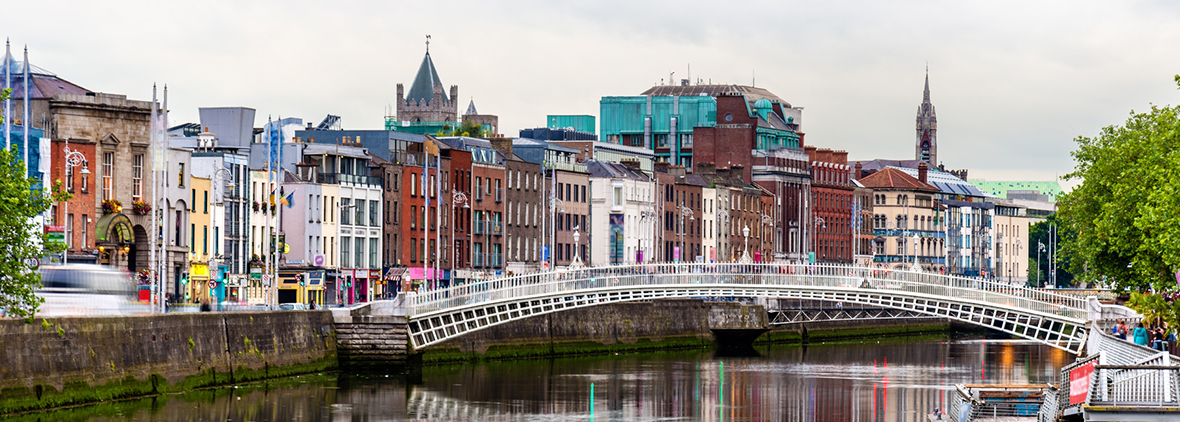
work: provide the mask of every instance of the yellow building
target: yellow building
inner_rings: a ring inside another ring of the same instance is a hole
[[[216,301],[210,299],[211,287],[210,281],[215,275],[216,264],[210,262],[214,249],[211,227],[212,204],[210,196],[211,180],[206,178],[191,176],[190,197],[187,203],[191,204],[189,223],[189,261],[190,275],[185,298],[187,302],[211,303]]]

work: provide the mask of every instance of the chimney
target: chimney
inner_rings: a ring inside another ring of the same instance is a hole
[[[696,163],[696,172],[703,176],[715,175],[717,172],[715,164],[711,162]]]
[[[640,164],[638,160],[628,159],[624,159],[620,161],[623,166],[635,173],[639,174],[643,174]]]
[[[487,138],[492,147],[499,152],[507,157],[512,157],[513,153],[513,144],[511,138]]]
[[[686,170],[683,166],[679,165],[675,165],[669,167],[668,173],[677,177],[684,177],[686,174]]]
[[[917,169],[918,171],[918,177],[919,181],[923,183],[927,183],[927,175],[928,167],[926,162],[920,162]]]
[[[865,176],[862,172],[862,168],[863,168],[862,164],[860,162],[856,162],[854,168],[855,166],[854,178],[858,180],[864,177]]]
[[[657,173],[665,173],[665,174],[669,173],[669,169],[671,165],[669,162],[654,162],[654,168]]]

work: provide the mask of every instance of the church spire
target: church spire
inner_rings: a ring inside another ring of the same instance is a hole
[[[935,108],[930,101],[929,74],[927,64],[922,102],[918,108],[916,119],[916,129],[915,160],[924,161],[935,167],[939,164],[937,157],[937,121]]]
[[[928,66],[927,64],[926,70],[925,85],[923,97],[923,103],[930,103],[929,75]]]

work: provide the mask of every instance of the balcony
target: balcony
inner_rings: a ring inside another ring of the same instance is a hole
[[[316,175],[316,183],[325,184],[337,184],[346,183],[360,185],[366,185],[378,187],[383,187],[383,179],[379,177],[336,173],[322,173]]]
[[[492,220],[475,220],[473,234],[480,235],[492,235],[501,236],[503,232],[503,225],[501,222]]]
[[[497,268],[502,267],[502,254],[498,253],[475,253],[473,256],[473,267],[480,268]]]

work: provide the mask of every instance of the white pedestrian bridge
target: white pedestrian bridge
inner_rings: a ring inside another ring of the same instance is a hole
[[[1074,353],[1083,353],[1091,320],[1103,319],[1111,311],[1096,301],[989,280],[912,271],[886,270],[856,266],[820,265],[714,263],[710,264],[653,264],[600,267],[584,267],[504,277],[435,290],[405,294],[402,303],[409,320],[409,335],[413,348],[420,349],[499,324],[565,310],[621,302],[682,298],[732,297],[818,300],[896,309],[987,327]]]

